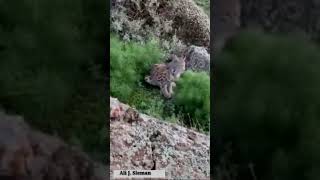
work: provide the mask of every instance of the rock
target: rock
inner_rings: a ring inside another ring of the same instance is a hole
[[[140,121],[133,121],[129,122],[125,120],[126,113],[120,115],[110,122],[110,154],[111,170],[130,169],[158,170],[165,169],[167,178],[192,179],[210,179],[210,153],[209,151],[210,137],[189,129],[173,124],[158,120],[144,114],[139,114],[139,116],[134,116]],[[112,114],[122,108],[124,112],[131,112],[134,110],[126,111],[130,107],[118,101],[117,99],[110,97],[110,113]]]
[[[209,73],[210,71],[210,55],[204,47],[192,46],[190,46],[187,50],[185,54],[186,58],[186,70],[191,70],[197,72],[204,71]]]
[[[193,0],[175,0],[173,6],[174,6],[172,14],[173,15],[174,25],[173,23],[174,28],[178,30],[177,33],[178,37],[183,40],[186,44],[191,45],[203,46],[210,50],[210,20],[207,14],[199,7],[196,4]]]
[[[89,159],[87,155],[78,149],[69,146],[59,139],[31,129],[24,121],[22,117],[4,114],[6,113],[0,111],[0,176],[17,179],[54,180],[58,179],[75,180],[100,180],[105,179],[104,171],[106,167]]]
[[[173,39],[172,38],[175,33],[178,39],[185,43],[185,44],[203,46],[209,49],[210,43],[210,21],[208,15],[199,7],[196,4],[193,0],[176,0],[172,1],[164,0],[112,0],[111,25],[111,29],[121,34],[126,38],[129,34],[137,39],[141,39],[141,36],[146,36],[150,33],[157,37]]]

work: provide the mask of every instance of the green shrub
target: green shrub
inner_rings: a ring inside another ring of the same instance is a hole
[[[128,99],[128,103],[132,105],[133,107],[138,109],[143,113],[151,115],[157,118],[163,118],[164,113],[165,101],[160,95],[158,91],[156,90],[147,90],[146,88],[140,87],[133,92],[131,97]]]
[[[117,97],[120,100],[124,102],[128,102],[128,100],[143,81],[144,77],[150,71],[151,65],[156,63],[160,61],[163,55],[161,51],[158,47],[156,41],[151,41],[145,44],[143,44],[132,42],[128,43],[122,42],[116,37],[112,36],[110,42],[111,40],[110,57],[110,70],[111,92],[111,96]]]
[[[175,104],[181,109],[183,113],[187,115],[186,119],[186,124],[195,126],[196,127],[201,128],[207,131],[209,130],[210,118],[210,78],[205,72],[198,73],[187,71],[183,75],[177,83],[175,98]]]
[[[320,96],[320,54],[319,47],[301,38],[282,35],[268,35],[256,32],[243,32],[230,42],[216,60],[216,87],[215,107],[218,126],[216,131],[221,137],[223,142],[233,142],[236,153],[234,157],[240,165],[253,162],[259,179],[279,179],[284,180],[305,179],[310,180],[317,179],[320,175],[318,170],[320,159],[319,132],[320,124],[319,120]],[[245,180],[251,177],[238,177]]]

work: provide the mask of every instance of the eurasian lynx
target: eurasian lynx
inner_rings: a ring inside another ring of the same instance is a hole
[[[153,65],[149,75],[145,77],[145,81],[150,84],[155,86],[159,86],[162,94],[167,98],[171,98],[173,94],[173,89],[176,85],[174,81],[176,81],[185,70],[185,57],[183,58],[179,58],[175,55],[171,55],[170,59],[172,61],[166,64],[162,63],[163,64],[155,64]]]

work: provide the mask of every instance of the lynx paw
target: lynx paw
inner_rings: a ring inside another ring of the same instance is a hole
[[[161,94],[163,94],[165,98],[170,99],[172,98],[172,94],[168,93],[169,94],[163,93]]]

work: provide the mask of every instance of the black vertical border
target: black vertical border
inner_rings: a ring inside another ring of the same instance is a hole
[[[213,141],[214,133],[213,134],[215,127],[214,125],[216,120],[215,118],[214,103],[215,89],[214,89],[216,82],[214,74],[215,70],[214,60],[213,44],[214,37],[213,28],[213,12],[214,6],[213,0],[212,1],[210,0],[210,179],[215,179],[213,178],[214,174],[214,165],[213,161],[215,158],[213,149],[215,149],[214,146],[214,139]]]
[[[215,176],[214,171],[214,165],[218,159],[214,154],[216,153],[214,153],[217,148],[217,137],[215,129],[217,129],[217,122],[215,108],[215,101],[214,101],[216,94],[216,88],[215,90],[216,83],[215,68],[216,70],[215,61],[215,52],[213,51],[215,35],[214,26],[216,19],[214,15],[214,5],[216,0],[210,0],[210,179],[215,179],[214,176]]]
[[[106,17],[105,15],[106,18],[104,23],[107,22],[105,27],[106,29],[106,37],[105,35],[107,45],[105,51],[105,58],[102,60],[107,63],[106,64],[105,68],[106,72],[106,80],[105,84],[106,92],[106,115],[105,119],[106,123],[106,148],[106,162],[107,166],[106,173],[106,179],[111,179],[110,174],[110,19],[111,15],[110,17],[111,10],[110,12],[111,4],[112,0],[106,0],[106,10],[105,8]]]

